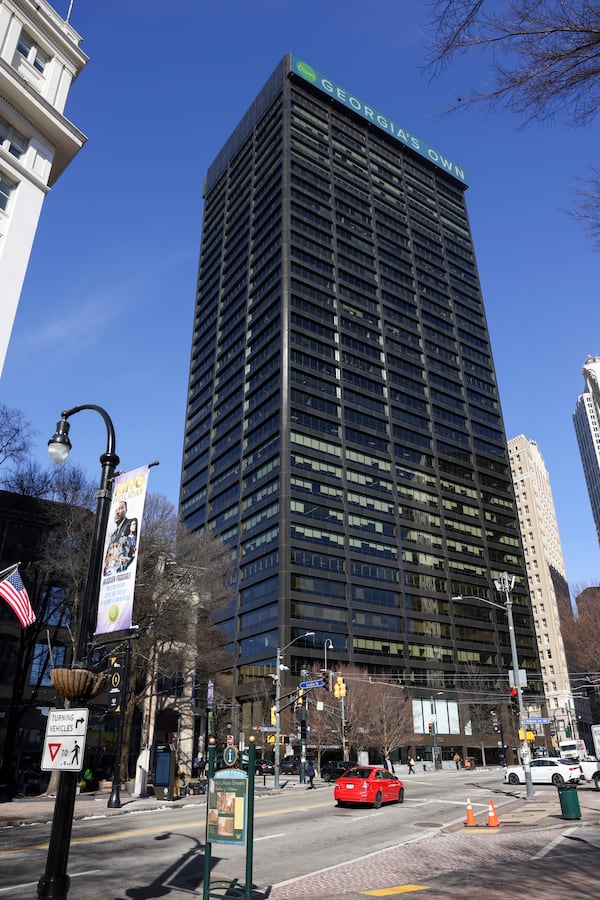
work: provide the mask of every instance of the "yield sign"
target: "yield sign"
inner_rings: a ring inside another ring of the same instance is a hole
[[[59,750],[62,744],[59,743],[48,743],[48,750],[52,761],[54,761]]]

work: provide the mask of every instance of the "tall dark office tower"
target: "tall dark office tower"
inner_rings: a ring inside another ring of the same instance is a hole
[[[222,621],[234,662],[232,691],[242,705],[256,694],[256,681],[274,672],[278,647],[284,651],[290,679],[306,664],[322,665],[326,641],[330,663],[390,674],[427,691],[455,688],[464,672],[503,680],[507,696],[511,653],[505,613],[475,599],[451,600],[458,594],[504,602],[493,586],[500,573],[515,574],[515,622],[520,662],[535,690],[538,665],[507,448],[483,304],[464,199],[465,177],[460,166],[298,59],[288,55],[276,69],[207,172],[181,490],[181,513],[189,529],[207,529],[230,545],[237,561],[237,595]]]

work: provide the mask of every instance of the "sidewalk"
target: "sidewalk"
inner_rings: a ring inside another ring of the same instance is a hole
[[[100,814],[112,816],[147,810],[170,808],[176,808],[189,805],[205,805],[205,795],[190,795],[174,801],[168,801],[153,796],[141,797],[131,797],[124,788],[120,792],[121,808],[107,808],[111,791],[82,792],[75,797],[74,820]],[[0,803],[0,828],[33,823],[51,822],[54,811],[55,796],[40,796],[38,797],[18,797],[10,802]]]
[[[557,789],[551,786],[537,786],[533,798],[526,801],[524,789],[516,791],[514,801],[496,805],[500,826],[487,827],[487,812],[475,816],[476,826],[465,827],[466,811],[461,820],[434,833],[361,858],[273,886],[268,895],[269,900],[363,900],[367,897],[421,896],[420,892],[430,900],[460,897],[468,900],[522,900],[525,896],[531,900],[596,900],[600,895],[598,860],[600,852],[600,792],[586,785],[577,790],[582,819],[563,819]]]

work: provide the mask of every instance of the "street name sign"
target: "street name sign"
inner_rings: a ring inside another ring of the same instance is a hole
[[[49,712],[41,764],[41,770],[46,771],[60,770],[77,772],[82,770],[89,712],[87,708],[66,710],[56,709]]]
[[[302,689],[306,689],[311,688],[320,687],[324,685],[324,680],[320,679],[311,681],[301,682],[299,686]]]
[[[549,724],[549,718],[543,717],[527,717],[523,719],[525,724]]]

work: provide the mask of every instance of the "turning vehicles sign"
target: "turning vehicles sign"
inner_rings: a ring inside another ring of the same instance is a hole
[[[63,770],[68,771],[82,771],[88,719],[88,708],[65,710],[51,710],[48,717],[41,767],[43,771]]]

